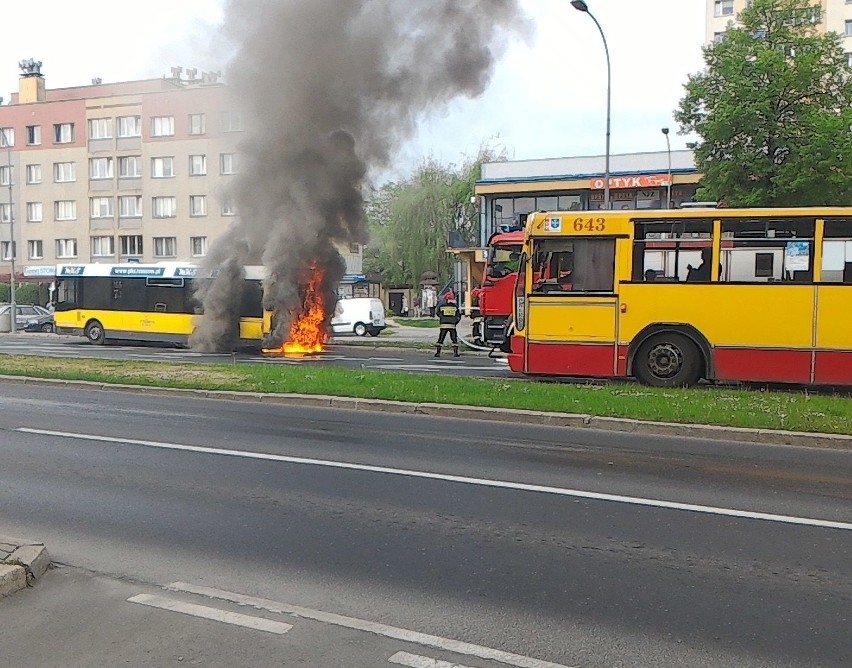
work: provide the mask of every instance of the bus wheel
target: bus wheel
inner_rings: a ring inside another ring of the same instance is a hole
[[[686,387],[694,385],[699,379],[701,374],[700,352],[695,344],[687,337],[679,333],[672,332],[654,335],[640,345],[633,362],[635,376],[643,384],[659,387]]]
[[[92,320],[85,326],[85,335],[89,342],[99,345],[103,344],[105,339],[105,333],[103,327],[100,322],[96,320]]]
[[[359,322],[355,324],[353,331],[356,336],[362,337],[366,335],[368,330],[364,323]]]

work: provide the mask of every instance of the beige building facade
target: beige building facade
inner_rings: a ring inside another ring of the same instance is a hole
[[[852,66],[852,0],[812,0],[812,6],[819,7],[819,11],[813,18],[815,23],[823,32],[834,32],[842,36],[844,49]],[[736,22],[737,16],[752,0],[705,0],[706,4],[705,37],[705,43],[711,43],[721,38],[731,22]]]
[[[47,86],[38,61],[23,61],[18,92],[12,94],[10,104],[0,105],[0,280],[8,280],[14,252],[16,277],[51,277],[56,263],[198,261],[206,255],[212,243],[236,220],[237,211],[228,191],[239,168],[239,144],[244,129],[242,116],[229,105],[228,91],[216,75],[174,68],[169,78],[107,84],[94,80],[91,85],[51,90]],[[342,250],[348,275],[362,274],[362,248],[356,243]]]

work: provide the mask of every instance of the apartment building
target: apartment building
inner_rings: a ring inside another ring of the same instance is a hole
[[[14,247],[16,276],[51,278],[56,263],[200,261],[216,238],[225,232],[238,213],[227,191],[239,167],[238,145],[245,126],[239,113],[229,106],[228,90],[215,74],[172,68],[172,77],[107,84],[94,80],[91,85],[48,90],[39,61],[22,61],[19,88],[8,105],[0,105],[0,280],[8,280]],[[355,244],[342,251],[349,275],[362,274],[362,248]]]
[[[834,32],[843,36],[844,48],[852,66],[852,0],[812,0],[812,5],[819,8],[819,12],[815,13],[813,20],[816,25],[825,32]],[[735,22],[738,15],[752,0],[706,0],[705,42],[710,43],[721,38],[730,22]]]

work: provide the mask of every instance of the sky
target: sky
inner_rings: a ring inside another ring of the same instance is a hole
[[[497,64],[489,87],[478,100],[457,100],[420,124],[418,135],[405,145],[397,159],[400,175],[427,157],[446,163],[458,163],[475,154],[483,143],[504,149],[510,159],[532,159],[604,154],[605,145],[607,73],[602,37],[591,18],[573,8],[568,0],[520,0],[531,24],[527,36],[515,38]],[[41,62],[48,89],[89,84],[94,76],[110,82],[162,77],[175,65],[204,71],[225,71],[228,54],[215,34],[224,17],[224,0],[150,0],[136,5],[135,16],[117,8],[114,0],[5,0],[2,15],[5,29],[0,44],[0,94],[7,103],[18,86],[19,61],[32,58]],[[702,70],[705,0],[586,0],[605,33],[611,60],[611,154],[667,150],[661,128],[670,127],[671,150],[684,149],[692,137],[680,135],[673,116],[689,74]],[[429,2],[425,0],[393,0],[400,2]]]

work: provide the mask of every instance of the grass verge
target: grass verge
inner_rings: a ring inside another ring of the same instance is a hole
[[[438,328],[439,324],[439,320],[436,318],[407,318],[396,316],[393,319],[397,324],[401,326],[425,328]]]
[[[1,356],[0,374],[179,388],[278,393],[298,393],[518,409],[541,410],[692,424],[702,424],[840,434],[852,434],[852,398],[847,396],[714,388],[662,389],[623,384],[574,384],[531,382],[523,379],[483,379],[456,377],[441,377],[369,370],[349,370],[336,368],[245,364],[227,365],[202,365],[179,363],[50,358],[30,356]]]

